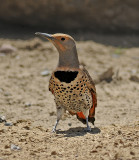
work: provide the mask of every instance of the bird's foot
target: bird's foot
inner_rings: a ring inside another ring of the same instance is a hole
[[[90,132],[91,131],[91,127],[88,126],[84,129],[86,132]]]

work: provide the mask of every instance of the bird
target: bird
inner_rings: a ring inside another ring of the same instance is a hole
[[[59,54],[59,59],[58,64],[56,68],[52,73],[51,77],[49,81],[49,91],[54,95],[55,105],[56,103],[57,117],[56,122],[52,130],[52,132],[56,132],[56,128],[63,114],[67,111],[72,115],[76,115],[77,119],[88,126],[84,129],[88,132],[91,131],[91,127],[90,127],[88,122],[91,122],[94,126],[95,116],[95,109],[97,106],[97,95],[95,85],[89,73],[85,67],[81,65],[80,65],[79,61],[76,47],[76,43],[75,41],[70,35],[61,33],[52,34],[37,32],[35,34],[42,37],[47,39],[48,40],[53,43],[53,44],[56,48]]]

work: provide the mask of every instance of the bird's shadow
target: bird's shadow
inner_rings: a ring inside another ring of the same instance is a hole
[[[71,128],[65,131],[57,130],[56,133],[59,134],[64,134],[64,137],[70,137],[83,136],[88,133],[93,134],[97,134],[101,132],[101,130],[97,127],[90,129],[92,130],[88,132],[86,131],[85,130],[83,127],[78,127],[74,128]]]

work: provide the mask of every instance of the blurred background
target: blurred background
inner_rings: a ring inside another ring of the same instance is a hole
[[[45,32],[53,33],[60,32],[68,33],[74,36],[78,40],[93,40],[97,42],[118,46],[129,47],[138,46],[139,40],[138,36],[139,30],[139,0],[112,0],[114,1],[108,0],[72,0],[57,0],[53,1],[49,0],[24,0],[20,1],[16,0],[1,0],[0,11],[0,37],[7,38],[14,38],[25,39],[34,37],[34,32],[38,31]],[[118,39],[115,38],[118,37]]]
[[[0,98],[0,134],[0,159],[44,159],[134,159],[139,159],[139,147],[137,143],[139,140],[139,108],[139,16],[139,0],[0,0]],[[60,32],[70,34],[76,41],[80,64],[84,65],[96,84],[98,104],[95,117],[95,126],[102,131],[98,135],[91,124],[92,132],[88,133],[84,132],[85,125],[78,121],[76,116],[72,116],[68,113],[65,114],[57,129],[61,132],[57,135],[52,136],[51,131],[56,119],[56,108],[53,95],[48,90],[49,81],[51,74],[57,66],[58,58],[58,53],[55,47],[51,43],[46,40],[36,36],[34,32],[43,32],[52,34]],[[19,146],[18,152],[14,152],[10,147],[12,143]]]

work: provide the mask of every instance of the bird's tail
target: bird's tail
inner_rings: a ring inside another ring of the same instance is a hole
[[[94,126],[95,116],[95,107],[97,106],[97,102],[96,95],[94,94],[92,94],[93,101],[93,105],[89,111],[88,121],[92,123]],[[84,112],[78,112],[76,115],[78,120],[82,122],[84,124],[86,124],[86,119],[83,113]]]
[[[92,123],[94,126],[95,116],[94,118],[95,114],[95,105],[93,105],[91,109],[89,111],[88,121]],[[86,119],[83,113],[84,112],[78,112],[76,115],[78,120],[82,122],[84,124],[86,124]]]

